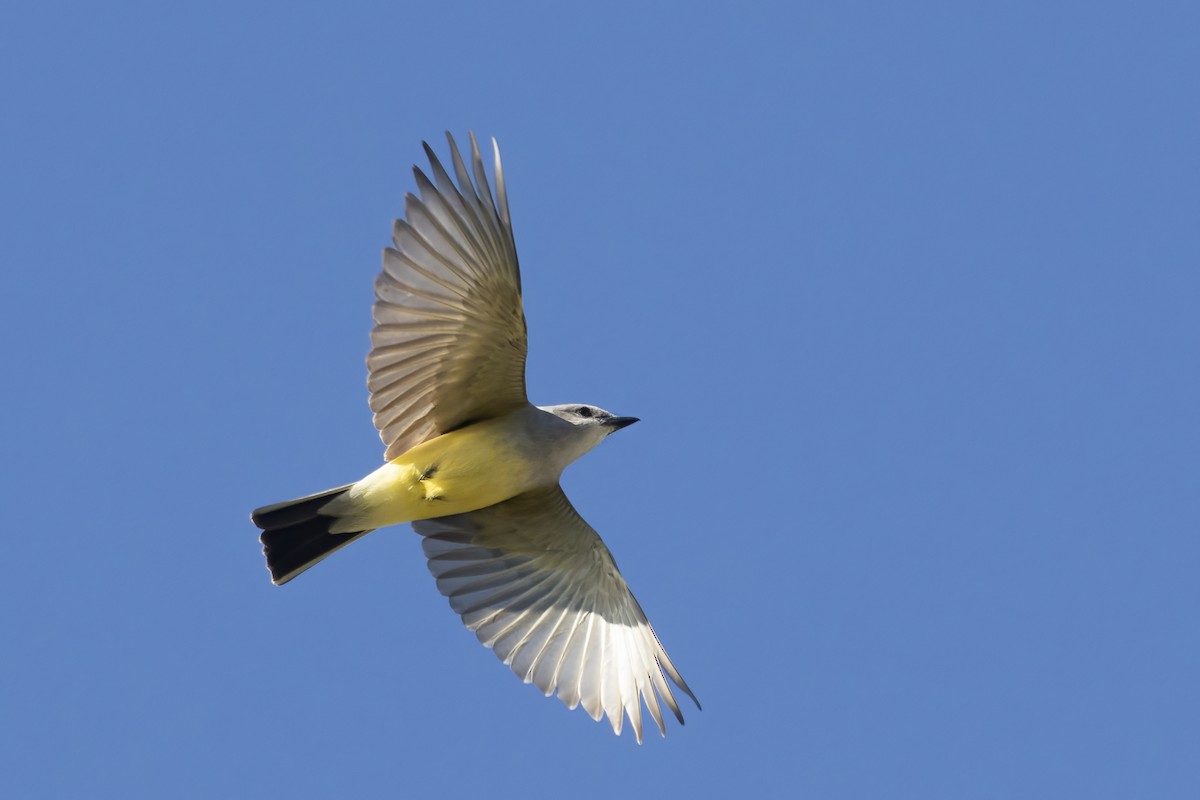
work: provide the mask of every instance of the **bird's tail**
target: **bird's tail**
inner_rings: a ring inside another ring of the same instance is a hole
[[[319,514],[320,510],[331,501],[346,492],[353,484],[297,499],[262,507],[252,512],[252,522],[263,531],[260,538],[273,583],[282,585],[334,552],[366,534],[369,530],[341,533],[330,533],[330,527],[338,518]]]

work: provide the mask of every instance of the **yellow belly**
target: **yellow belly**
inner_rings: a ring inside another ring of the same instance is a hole
[[[506,500],[530,488],[531,466],[524,455],[509,445],[496,420],[477,424],[424,442],[359,481],[345,494],[325,507],[320,513],[338,517],[330,532],[349,532],[477,510]]]

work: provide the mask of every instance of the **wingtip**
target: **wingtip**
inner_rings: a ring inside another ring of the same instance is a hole
[[[455,139],[453,135],[450,130],[445,130],[444,134],[448,142],[450,147],[453,152],[457,153],[459,152],[457,144]]]

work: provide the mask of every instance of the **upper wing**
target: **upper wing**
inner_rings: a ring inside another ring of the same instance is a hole
[[[580,703],[596,721],[605,713],[618,735],[627,712],[640,744],[642,737],[642,700],[664,736],[665,726],[657,697],[662,699],[682,725],[683,717],[663,672],[699,706],[696,698],[670,660],[597,533],[576,512],[559,486],[532,491],[479,511],[414,522],[439,588],[470,629],[527,683],[535,683],[547,696],[554,693],[573,710]]]
[[[478,419],[501,415],[526,403],[524,372],[527,343],[517,259],[499,153],[494,141],[496,194],[494,203],[475,136],[471,135],[473,183],[453,138],[447,133],[458,183],[457,188],[427,143],[423,145],[431,163],[432,181],[417,167],[413,167],[420,196],[406,195],[405,219],[395,221],[392,248],[385,249],[382,272],[376,279],[372,349],[368,357],[370,403],[389,461],[424,441]]]

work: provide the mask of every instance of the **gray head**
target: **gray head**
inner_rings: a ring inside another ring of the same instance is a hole
[[[613,432],[639,421],[633,417],[619,417],[597,406],[582,404],[564,404],[538,407],[539,410],[570,424],[564,425],[557,421],[545,420],[552,423],[545,432],[551,436],[544,456],[548,456],[547,464],[557,476],[566,466],[592,449]]]
[[[616,416],[608,411],[593,405],[581,404],[564,404],[539,407],[542,411],[550,413],[576,426],[580,433],[586,432],[593,446],[613,432],[637,422],[639,418]]]

